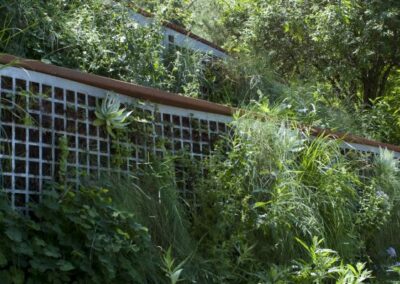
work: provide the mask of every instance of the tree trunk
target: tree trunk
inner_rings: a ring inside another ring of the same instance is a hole
[[[363,84],[363,101],[365,106],[370,107],[371,105],[371,100],[373,100],[377,97],[378,93],[379,78],[376,74],[374,77],[372,73],[368,71],[367,76],[363,76],[362,82]]]
[[[390,73],[393,68],[393,65],[389,65],[385,66],[378,67],[376,66],[366,72],[364,72],[362,76],[363,92],[363,100],[366,107],[371,106],[371,101],[379,97],[384,95],[386,88],[388,78]]]

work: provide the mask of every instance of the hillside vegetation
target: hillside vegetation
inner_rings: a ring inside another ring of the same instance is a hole
[[[56,0],[2,0],[0,4],[0,52],[41,61],[242,108],[258,113],[257,118],[247,114],[235,115],[229,135],[222,137],[209,159],[199,162],[185,153],[160,159],[149,156],[147,164],[129,177],[111,176],[83,180],[79,192],[63,185],[65,172],[60,171],[57,184],[44,191],[42,203],[31,205],[30,218],[10,209],[5,193],[0,199],[0,278],[5,283],[332,283],[398,283],[400,279],[400,182],[399,163],[391,152],[383,149],[375,156],[340,149],[340,142],[322,137],[308,140],[307,126],[300,129],[298,125],[316,126],[348,132],[400,146],[400,2],[396,0],[311,0],[154,1]],[[230,57],[223,60],[182,48],[163,46],[160,30],[164,20],[185,26],[226,49]],[[131,20],[130,12],[136,5],[154,13],[154,24],[144,27]],[[126,111],[120,124],[107,127],[114,140],[123,139],[132,131],[124,122],[131,119]],[[180,181],[176,174],[176,165],[185,169],[184,176],[191,182],[192,198],[182,198],[179,189]],[[127,153],[118,148],[112,160],[116,168]],[[99,126],[107,124],[100,119]]]

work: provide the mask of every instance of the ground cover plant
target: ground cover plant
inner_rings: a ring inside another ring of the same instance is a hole
[[[32,207],[30,219],[11,209],[4,194],[1,199],[1,220],[2,242],[0,250],[1,266],[0,274],[3,283],[116,283],[124,281],[131,283],[145,283],[151,280],[151,265],[153,256],[151,252],[150,239],[146,228],[136,222],[132,214],[120,211],[110,206],[110,201],[105,189],[81,188],[78,192],[51,190],[45,193],[41,203]]]

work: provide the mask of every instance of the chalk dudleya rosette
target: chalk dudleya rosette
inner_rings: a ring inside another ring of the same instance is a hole
[[[95,111],[96,119],[93,124],[96,126],[105,126],[107,133],[113,138],[117,138],[113,130],[122,129],[127,126],[130,122],[126,122],[127,118],[131,115],[132,111],[126,111],[126,108],[121,108],[121,103],[117,95],[110,92],[102,102],[100,106],[98,104]]]

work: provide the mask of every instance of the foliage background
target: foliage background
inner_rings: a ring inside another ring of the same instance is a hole
[[[385,150],[375,159],[350,152],[343,155],[337,142],[320,138],[310,141],[303,139],[307,134],[294,130],[299,122],[342,130],[393,143],[399,143],[399,64],[398,59],[399,1],[246,1],[153,1],[137,2],[156,14],[154,25],[142,27],[131,21],[126,3],[95,0],[83,1],[4,0],[0,5],[1,46],[0,51],[111,77],[238,106],[252,105],[250,109],[265,114],[265,119],[257,120],[247,116],[237,118],[232,126],[235,130],[207,162],[199,165],[208,175],[194,178],[195,200],[183,200],[178,193],[174,162],[150,163],[144,172],[137,172],[131,180],[105,176],[103,180],[91,181],[78,192],[67,190],[63,187],[50,189],[41,204],[32,206],[32,219],[22,216],[8,207],[5,197],[1,199],[0,214],[1,243],[0,248],[1,275],[11,283],[68,282],[89,280],[100,283],[175,283],[179,280],[204,283],[360,283],[368,278],[372,269],[378,283],[394,280],[399,248],[399,163]],[[221,44],[231,52],[231,59],[216,62],[208,55],[163,46],[160,31],[163,18],[186,25]]]

